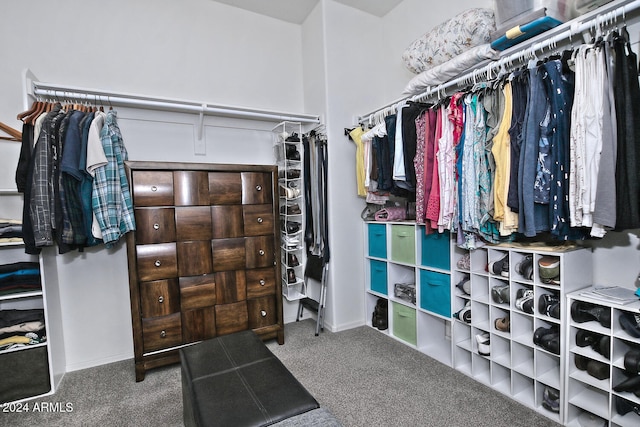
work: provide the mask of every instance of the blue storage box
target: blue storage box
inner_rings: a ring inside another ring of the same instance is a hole
[[[387,258],[387,253],[386,224],[368,224],[368,238],[369,256],[374,257],[383,258]]]
[[[425,310],[441,315],[448,318],[451,317],[451,290],[450,275],[448,274],[424,270],[420,270],[420,307]]]
[[[387,281],[387,265],[385,261],[370,260],[370,289],[375,292],[386,295],[388,294]]]
[[[448,231],[441,233],[433,233],[426,235],[424,232],[424,228],[421,228],[421,264],[424,266],[442,269],[447,271],[450,270],[450,235]]]

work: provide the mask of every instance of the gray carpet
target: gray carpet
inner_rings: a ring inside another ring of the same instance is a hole
[[[344,426],[425,426],[558,427],[556,423],[450,368],[404,345],[369,327],[361,327],[337,333],[325,332],[318,337],[314,336],[315,322],[306,320],[285,326],[285,345],[280,346],[274,341],[268,342],[268,346],[321,404],[337,417]],[[27,413],[14,414],[0,413],[0,426],[182,426],[182,410],[179,365],[149,371],[144,381],[136,384],[132,359],[66,374],[56,395],[28,402],[31,410]],[[42,412],[44,406],[72,406],[72,412]]]

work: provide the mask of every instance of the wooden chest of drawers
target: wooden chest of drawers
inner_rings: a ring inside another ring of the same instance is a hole
[[[132,193],[137,231],[127,234],[127,247],[136,375],[137,382],[143,380],[147,369],[179,362],[178,348],[190,343],[251,328],[264,339],[277,338],[280,344],[284,343],[281,285],[278,273],[280,269],[279,215],[277,205],[277,168],[273,166],[148,162],[126,162],[125,166]]]

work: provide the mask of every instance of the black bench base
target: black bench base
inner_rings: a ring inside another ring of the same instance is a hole
[[[318,402],[288,370],[253,331],[249,330],[215,338],[187,347],[180,349],[184,420],[185,426],[267,426],[319,407]]]

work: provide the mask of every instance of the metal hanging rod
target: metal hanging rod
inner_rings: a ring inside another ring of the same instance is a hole
[[[453,87],[464,86],[474,83],[480,79],[495,75],[503,68],[511,67],[515,64],[519,65],[529,59],[537,58],[536,52],[554,49],[559,44],[563,42],[573,43],[575,38],[581,37],[582,33],[601,28],[618,25],[619,18],[622,25],[626,24],[627,17],[640,10],[640,0],[619,0],[602,6],[598,9],[584,16],[582,20],[576,19],[503,51],[504,56],[487,64],[471,70],[456,78],[439,85],[431,87],[424,92],[414,96],[400,98],[375,110],[357,117],[358,123],[374,122],[378,123],[387,115],[391,114],[399,107],[409,101],[424,101],[431,98],[435,95],[439,97]]]
[[[27,88],[27,94],[37,99],[71,100],[80,103],[100,103],[108,105],[187,113],[195,113],[200,115],[201,119],[205,115],[274,122],[287,121],[315,124],[320,123],[320,115],[290,113],[259,109],[222,105],[192,101],[115,92],[103,90],[68,86],[37,81],[29,76],[30,72],[27,70],[25,77]]]

